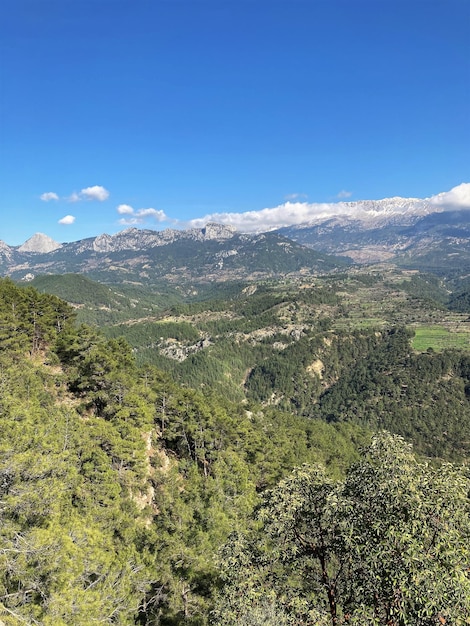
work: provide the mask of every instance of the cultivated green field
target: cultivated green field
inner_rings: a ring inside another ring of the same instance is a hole
[[[457,330],[453,330],[440,326],[422,326],[415,329],[415,336],[412,341],[412,345],[415,350],[423,352],[430,348],[436,351],[441,351],[445,349],[451,349],[470,350],[470,329]]]

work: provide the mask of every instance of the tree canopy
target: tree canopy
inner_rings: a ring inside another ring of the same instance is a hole
[[[296,412],[255,402],[235,403],[206,386],[184,387],[154,366],[137,364],[132,349],[122,337],[107,338],[95,327],[76,324],[73,309],[58,298],[0,279],[0,621],[7,625],[88,626],[95,623],[128,626],[205,626],[209,624],[278,625],[464,626],[470,611],[469,568],[468,473],[443,462],[425,463],[401,437],[384,433],[373,438],[371,431],[352,419],[316,419],[307,407],[316,402],[329,413],[340,402],[341,376],[347,371],[345,393],[352,393],[342,417],[347,418],[354,405],[372,411],[370,388],[389,389],[392,400],[396,384],[387,386],[392,371],[410,363],[407,331],[361,332],[349,337],[339,334],[328,343],[321,335],[306,334],[281,353],[303,367],[322,349],[332,356],[324,381],[299,379],[303,399]],[[450,368],[460,376],[454,389],[457,402],[438,405],[463,408],[470,369],[468,357],[447,354],[438,359],[426,354],[412,363],[412,371],[421,371],[423,381],[437,377],[447,385]],[[287,389],[296,377],[295,367],[277,377]],[[266,359],[266,370],[276,374],[283,362]],[[330,385],[319,402],[313,392],[326,382]],[[260,295],[266,308],[285,304]],[[169,330],[187,333],[188,329],[177,324]]]
[[[247,606],[254,616],[263,613],[267,623],[312,624],[390,626],[431,626],[438,624],[470,624],[470,523],[468,498],[470,482],[465,473],[448,464],[437,469],[416,459],[409,444],[398,436],[383,433],[374,437],[362,460],[350,467],[344,480],[332,481],[321,466],[303,465],[266,494],[257,515],[262,531],[246,536],[235,535],[222,552],[222,573],[226,585],[219,599],[216,623],[221,624],[257,623],[258,617],[247,622]]]

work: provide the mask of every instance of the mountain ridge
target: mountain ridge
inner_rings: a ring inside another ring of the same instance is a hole
[[[72,273],[83,273],[103,282],[127,282],[151,284],[163,280],[172,283],[205,282],[279,276],[287,273],[304,272],[323,273],[351,264],[347,259],[338,259],[315,251],[275,233],[253,234],[237,233],[233,227],[209,222],[204,228],[182,231],[172,230],[160,231],[128,229],[112,236],[106,234],[60,245],[46,252],[39,252],[44,241],[41,237],[33,238],[33,243],[25,249],[21,246],[16,248],[0,247],[0,272],[17,280],[30,280],[39,274]]]
[[[85,273],[107,283],[111,274],[119,281],[145,282],[163,279],[173,283],[179,281],[215,281],[278,276],[285,272],[324,273],[351,263],[366,264],[381,262],[393,263],[405,267],[441,272],[470,271],[470,208],[459,208],[429,199],[393,197],[384,199],[316,205],[317,214],[302,223],[264,232],[248,233],[238,232],[234,226],[210,221],[201,228],[155,230],[132,227],[112,235],[106,233],[68,243],[59,243],[38,232],[20,246],[9,246],[0,240],[0,272],[13,278],[27,280],[39,274],[64,273]]]
[[[337,216],[279,229],[274,231],[299,243],[327,254],[346,256],[359,263],[390,261],[406,265],[410,259],[428,254],[432,251],[441,266],[457,265],[462,261],[467,267],[470,262],[470,208],[433,211],[425,213],[407,213],[403,216],[393,213],[386,219],[383,214],[376,219],[361,219],[361,217]],[[448,254],[457,255],[458,259],[451,260]],[[448,252],[450,246],[452,251]]]

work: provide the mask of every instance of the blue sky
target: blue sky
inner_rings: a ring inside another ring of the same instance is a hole
[[[183,227],[200,222],[200,218],[249,212],[263,225],[263,209],[276,208],[279,215],[286,201],[304,207],[344,200],[376,199],[393,196],[428,198],[470,181],[470,1],[460,0],[3,0],[0,25],[0,239],[11,245],[19,245],[38,230],[60,241],[72,241],[106,232],[112,234],[132,224],[147,228]]]

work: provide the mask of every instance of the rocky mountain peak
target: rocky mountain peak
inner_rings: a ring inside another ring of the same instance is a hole
[[[206,226],[202,228],[202,233],[205,239],[213,239],[220,240],[232,238],[235,234],[236,230],[233,226],[210,222],[206,224]]]
[[[103,234],[96,237],[93,242],[93,250],[97,252],[110,252],[113,248],[113,240],[111,236],[107,234]]]
[[[0,241],[0,259],[11,259],[13,255],[14,251],[11,247],[1,240]]]
[[[36,233],[17,249],[21,252],[46,253],[51,252],[57,249],[62,247],[62,244],[58,243],[48,236],[42,233]]]

